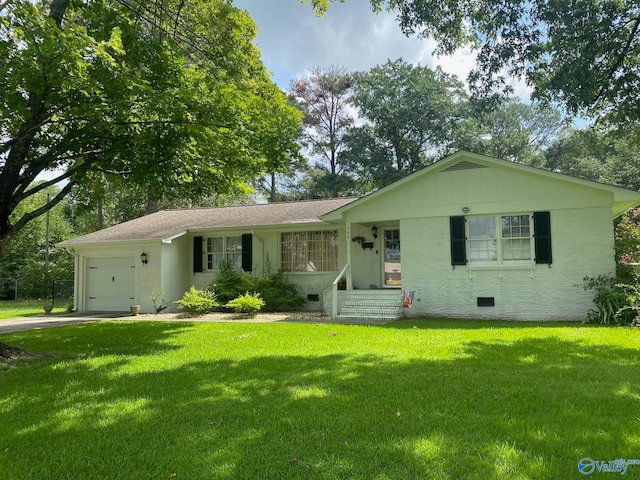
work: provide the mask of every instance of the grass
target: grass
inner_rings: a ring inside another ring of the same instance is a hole
[[[0,300],[0,321],[3,320],[15,318],[32,316],[44,313],[43,306],[52,303],[48,300],[22,300],[14,301]],[[62,313],[66,312],[66,306],[64,302],[60,301],[54,304],[55,307],[52,312],[55,313]]]
[[[640,329],[572,325],[426,320],[375,327],[299,324],[108,322],[2,335],[0,341],[35,351],[56,352],[56,356],[0,367],[0,479],[54,478],[59,479],[173,479],[277,478],[298,479],[396,479],[403,478],[460,479],[549,479],[584,478],[577,470],[578,460],[640,459]],[[626,477],[640,476],[640,465],[630,465]],[[596,471],[592,478],[607,477]]]

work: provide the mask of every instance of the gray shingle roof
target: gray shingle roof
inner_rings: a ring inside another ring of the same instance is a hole
[[[98,231],[58,243],[61,247],[88,244],[133,241],[160,240],[168,238],[188,230],[193,230],[238,227],[252,227],[306,223],[322,223],[319,217],[354,201],[357,198],[340,198],[334,199],[275,203],[240,206],[176,210],[164,210]]]

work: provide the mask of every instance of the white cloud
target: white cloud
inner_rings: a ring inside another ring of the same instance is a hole
[[[475,64],[475,54],[468,49],[463,49],[448,57],[436,57],[432,54],[436,45],[436,41],[403,35],[393,14],[386,12],[377,14],[372,11],[368,0],[351,0],[344,3],[331,3],[327,18],[314,17],[310,3],[302,4],[295,0],[235,0],[234,5],[249,12],[258,28],[256,44],[261,49],[264,63],[273,74],[274,81],[282,88],[288,88],[292,78],[306,75],[313,66],[326,67],[332,65],[342,66],[351,71],[362,71],[401,57],[409,63],[432,67],[439,65],[448,73],[454,74],[464,81]],[[514,82],[515,94],[528,99],[530,90],[520,82]]]

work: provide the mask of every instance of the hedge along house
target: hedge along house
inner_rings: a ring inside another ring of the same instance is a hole
[[[590,293],[578,288],[584,277],[615,272],[613,218],[640,204],[640,193],[461,151],[380,190],[358,199],[338,199],[205,209],[163,211],[61,243],[75,252],[75,298],[78,311],[127,310],[132,303],[140,304],[143,311],[153,311],[150,294],[161,288],[167,301],[177,301],[192,284],[201,289],[213,281],[223,259],[254,275],[263,275],[268,266],[285,270],[307,300],[309,309],[329,309],[336,320],[373,322],[395,318],[424,316],[532,320],[582,320],[592,305]],[[411,292],[410,308],[402,308],[405,293]],[[343,279],[345,291],[337,288]]]

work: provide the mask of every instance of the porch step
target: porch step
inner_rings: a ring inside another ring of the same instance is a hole
[[[386,291],[384,290],[368,290],[364,291],[352,291],[348,293],[337,316],[337,321],[345,323],[374,324],[381,324],[396,320],[403,316],[402,301],[403,299],[401,291],[395,290]]]

